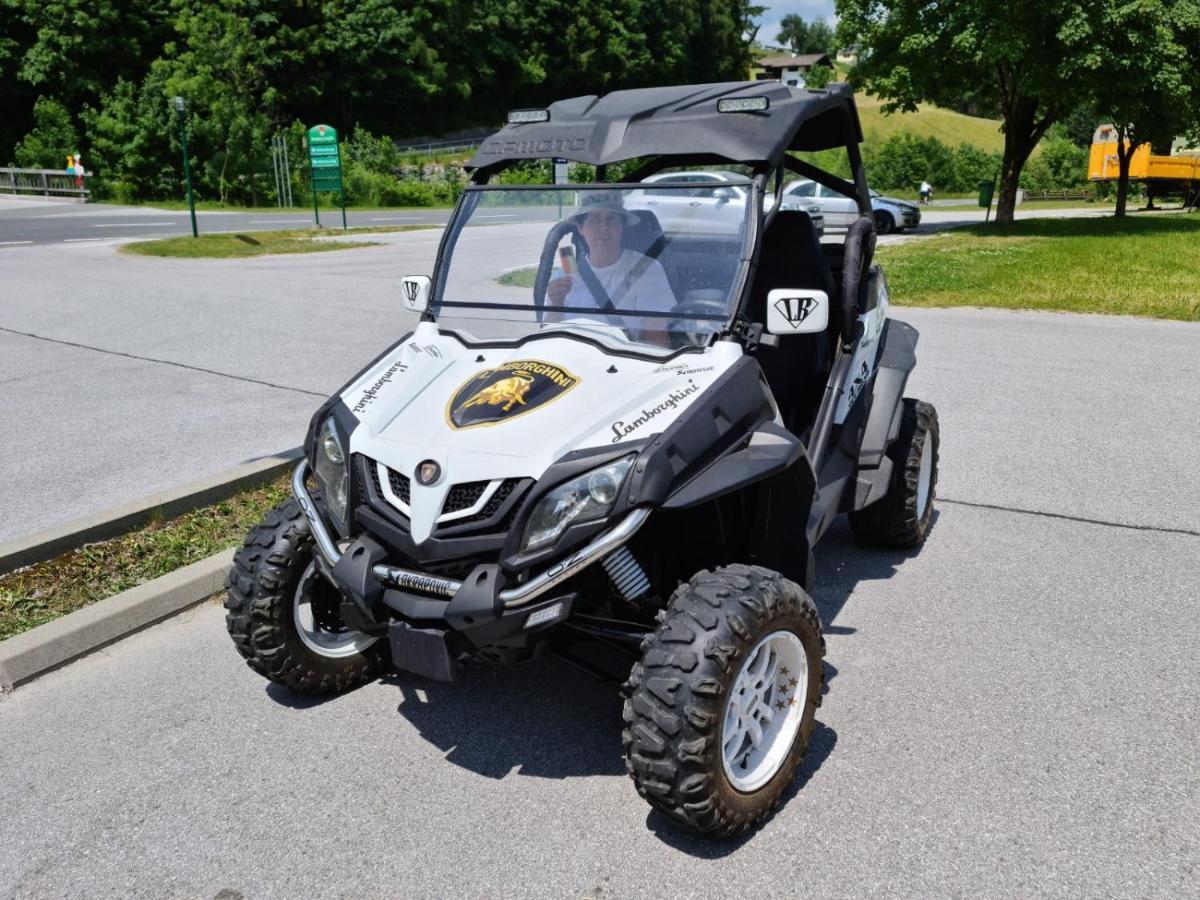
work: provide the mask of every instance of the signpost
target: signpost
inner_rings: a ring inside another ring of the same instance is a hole
[[[558,185],[568,184],[569,176],[568,160],[564,158],[555,158],[553,163],[554,175],[554,183]],[[558,218],[562,219],[562,196],[561,192],[556,192],[558,195]]]
[[[340,197],[342,213],[343,229],[347,228],[343,179],[337,131],[329,125],[316,125],[307,131],[307,143],[310,161],[310,168],[316,224],[320,226],[318,202],[317,195],[319,191],[337,192]]]

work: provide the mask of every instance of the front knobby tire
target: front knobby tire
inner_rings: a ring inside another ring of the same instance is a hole
[[[623,743],[626,765],[639,794],[663,814],[692,831],[714,836],[732,836],[767,818],[792,780],[813,732],[824,681],[822,662],[825,647],[815,603],[799,586],[772,571],[755,566],[733,565],[712,571],[702,571],[675,591],[654,632],[644,640],[642,660],[634,666],[625,690]]]
[[[937,412],[931,403],[905,398],[899,435],[886,451],[894,467],[887,492],[883,497],[862,509],[849,513],[849,524],[859,540],[870,545],[895,548],[911,548],[923,544],[932,526],[938,469],[939,431]]]
[[[274,682],[300,693],[322,695],[345,692],[373,678],[385,666],[384,643],[347,628],[337,615],[338,592],[315,568],[311,527],[294,497],[272,509],[262,522],[250,531],[227,576],[226,623],[236,648],[252,669]]]

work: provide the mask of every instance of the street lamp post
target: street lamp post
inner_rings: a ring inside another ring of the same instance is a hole
[[[193,190],[191,178],[186,136],[186,131],[184,114],[186,106],[183,96],[174,96],[174,108],[178,117],[183,156],[183,163],[193,238],[198,236],[196,221]]]

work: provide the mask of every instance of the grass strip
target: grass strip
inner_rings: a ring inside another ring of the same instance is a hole
[[[1134,315],[1188,321],[1200,320],[1200,214],[1166,214],[1124,218],[1030,219],[1003,226],[981,225],[957,229],[917,241],[880,247],[876,255],[886,269],[892,296],[899,305],[934,307],[968,306]]]
[[[537,270],[537,266],[530,266],[510,270],[502,274],[496,279],[497,283],[503,286],[510,286],[528,288],[533,288]]]
[[[253,525],[257,524],[269,509],[290,496],[290,473],[262,487],[237,494],[226,500],[167,521],[152,522],[129,534],[82,547],[51,560],[0,576],[0,641],[239,544]]]
[[[121,244],[120,252],[147,256],[184,258],[243,258],[267,255],[320,252],[376,246],[378,242],[336,240],[344,235],[420,230],[442,227],[433,225],[409,225],[353,228],[346,230],[314,229],[203,234],[197,237],[183,236]]]

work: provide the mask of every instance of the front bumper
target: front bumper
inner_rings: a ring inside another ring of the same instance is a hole
[[[343,620],[362,630],[381,629],[381,623],[397,613],[402,621],[391,625],[412,628],[412,622],[453,630],[478,649],[506,642],[549,626],[567,617],[575,597],[557,590],[562,583],[626,543],[649,517],[649,508],[633,509],[616,525],[571,554],[516,586],[506,587],[498,564],[480,564],[462,581],[387,564],[385,549],[365,533],[344,548],[339,548],[305,485],[310,466],[306,458],[295,467],[291,487],[310,525],[322,568],[343,593]],[[412,668],[403,661],[396,659],[398,666]],[[396,635],[392,635],[394,652],[397,645]],[[548,614],[560,603],[557,614]]]

